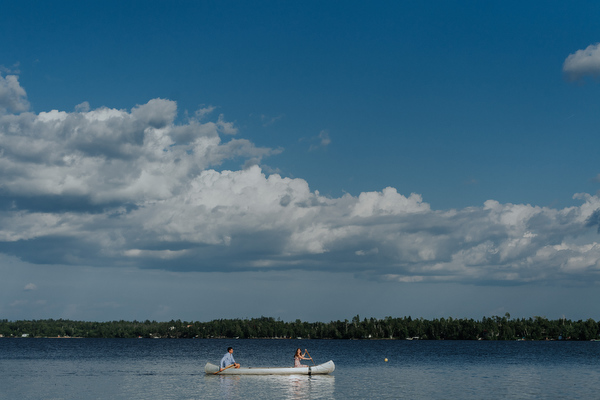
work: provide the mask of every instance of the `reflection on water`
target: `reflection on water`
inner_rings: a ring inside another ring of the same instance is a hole
[[[221,375],[215,376],[207,375],[205,379],[205,385],[209,393],[216,393],[213,385],[218,384],[219,388],[218,393],[220,398],[227,399],[252,398],[273,398],[294,400],[307,399],[330,399],[334,397],[335,385],[335,377],[330,375],[307,376],[303,375],[292,375],[288,376],[278,375]]]
[[[239,398],[243,397],[241,392],[240,385],[240,380],[241,376],[232,375],[228,376],[227,375],[209,376],[207,375],[207,383],[211,383],[208,379],[215,379],[219,381],[220,398],[225,399],[230,399]]]
[[[334,393],[335,385],[335,377],[330,375],[308,376],[297,375],[299,376],[280,377],[288,380],[288,395],[282,398],[296,400],[310,398],[332,398]]]

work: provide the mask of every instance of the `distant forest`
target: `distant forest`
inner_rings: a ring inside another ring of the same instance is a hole
[[[208,322],[188,322],[179,320],[166,322],[146,321],[127,321],[97,322],[75,321],[59,319],[9,321],[5,319],[0,321],[0,337],[30,337],[133,338],[277,338],[340,339],[478,340],[599,340],[600,324],[592,319],[573,321],[567,319],[549,320],[543,317],[512,319],[508,313],[501,317],[485,317],[481,320],[446,318],[429,320],[407,317],[398,318],[388,317],[382,319],[368,318],[361,319],[358,314],[350,320],[323,322],[303,322],[299,320],[287,322],[268,317],[245,319],[221,319]]]

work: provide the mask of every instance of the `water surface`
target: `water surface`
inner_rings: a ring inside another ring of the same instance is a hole
[[[201,399],[205,398],[234,399],[366,399],[538,399],[582,399],[597,398],[600,388],[598,366],[600,342],[512,342],[478,341],[426,341],[292,340],[86,339],[5,339],[0,339],[0,399]],[[334,374],[323,376],[206,376],[202,368],[207,361],[217,363],[230,345],[234,347],[234,358],[244,366],[292,366],[295,348],[307,348],[317,363],[334,360],[336,367]]]

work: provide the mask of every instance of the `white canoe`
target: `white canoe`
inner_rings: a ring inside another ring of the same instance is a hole
[[[330,360],[328,362],[314,366],[300,367],[297,368],[293,367],[242,367],[237,369],[233,367],[226,369],[216,375],[305,375],[328,374],[334,371],[335,367],[334,362]],[[219,366],[213,364],[209,362],[205,366],[205,370],[206,374],[216,374],[219,370]]]

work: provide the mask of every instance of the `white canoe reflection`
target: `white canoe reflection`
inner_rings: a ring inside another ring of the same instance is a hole
[[[300,375],[223,375],[211,377],[205,376],[212,381],[218,380],[220,388],[220,396],[225,399],[244,398],[259,398],[258,395],[262,393],[261,398],[298,399],[327,399],[334,398],[335,386],[335,376],[329,375],[308,376]]]

